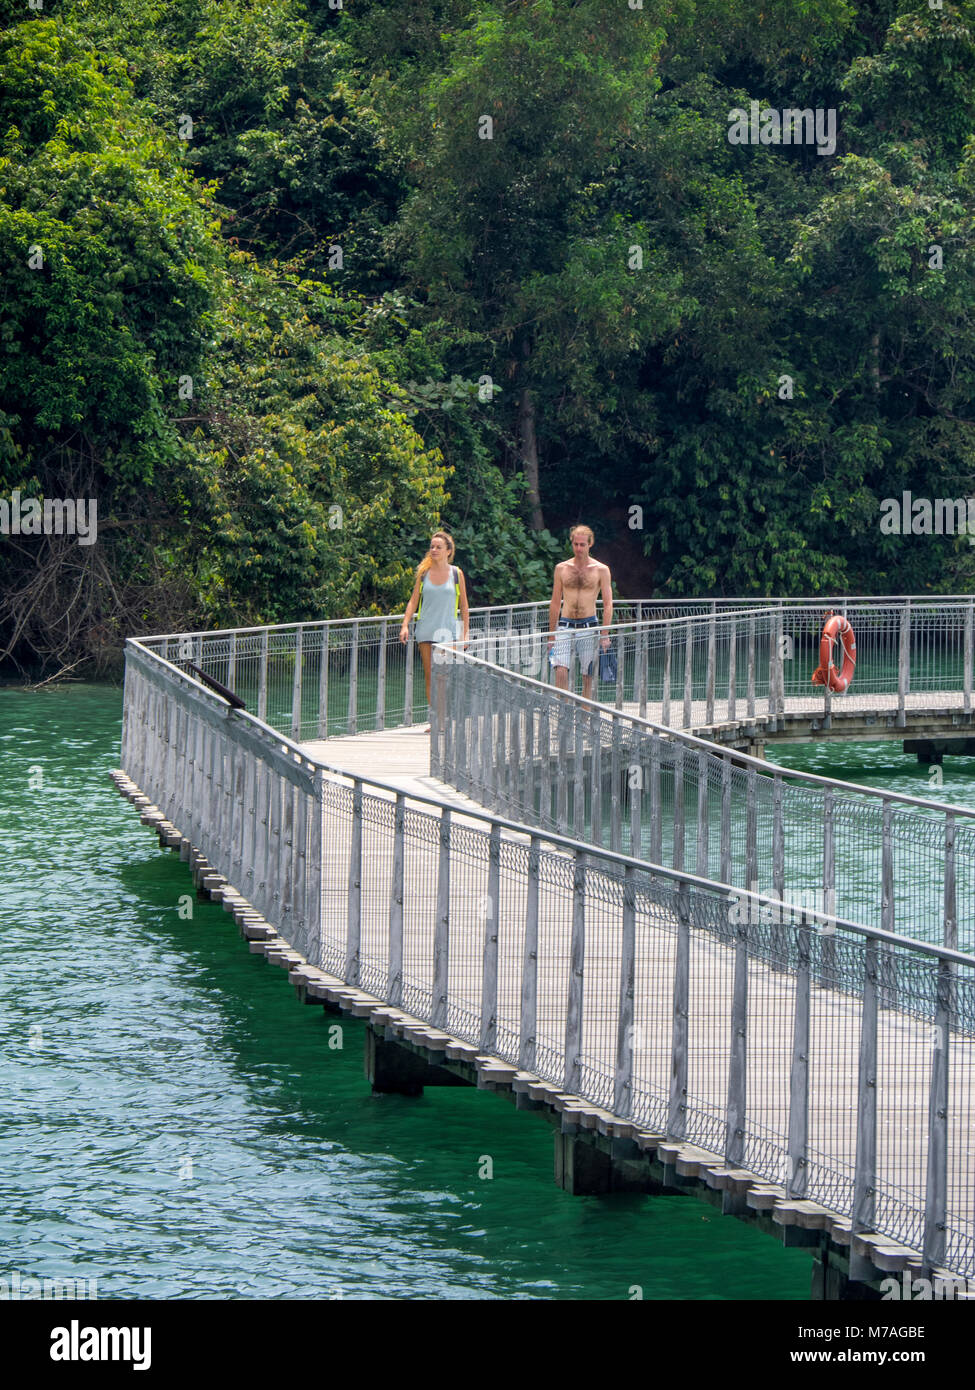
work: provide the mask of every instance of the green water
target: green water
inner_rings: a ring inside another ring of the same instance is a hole
[[[335,1019],[298,1003],[284,972],[249,953],[228,913],[195,897],[186,866],[159,845],[107,779],[118,762],[121,692],[90,685],[36,693],[0,688],[0,845],[6,870],[0,915],[0,1040],[0,1277],[95,1279],[102,1298],[628,1299],[637,1285],[645,1299],[804,1299],[809,1293],[810,1259],[693,1198],[573,1198],[552,1183],[552,1134],[541,1116],[516,1111],[505,1098],[466,1088],[430,1089],[420,1100],[371,1095],[362,1070],[363,1024]]]
[[[831,742],[825,739],[815,743],[779,744],[771,741],[765,746],[768,760],[789,768],[914,797],[975,809],[975,760],[967,757],[946,756],[940,768],[918,764],[915,753],[903,754],[901,742],[851,743]]]

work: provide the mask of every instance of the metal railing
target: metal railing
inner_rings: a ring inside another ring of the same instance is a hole
[[[634,704],[637,713],[675,728],[696,729],[739,718],[764,718],[766,732],[775,732],[790,700],[806,710],[821,710],[827,728],[833,711],[873,708],[879,695],[903,728],[910,707],[924,705],[927,693],[953,691],[962,714],[972,712],[973,602],[972,598],[910,599],[738,600],[707,600],[694,602],[618,601],[613,610],[619,674],[614,688],[598,685],[597,693],[617,705]],[[181,666],[191,662],[235,691],[264,722],[299,742],[355,734],[427,719],[423,682],[415,673],[415,642],[399,643],[402,614],[216,632],[175,634],[142,639],[144,647]],[[525,604],[471,610],[471,652],[547,681],[553,679],[547,658],[548,604]],[[830,608],[849,616],[858,637],[857,671],[851,692],[841,697],[811,686],[810,675],[818,663],[823,614]]]
[[[726,1162],[781,1183],[788,1197],[811,1199],[851,1217],[854,1232],[877,1232],[921,1251],[925,1266],[975,1276],[975,1231],[969,1150],[975,1091],[970,1021],[975,1013],[975,962],[961,954],[811,911],[786,913],[765,895],[729,895],[728,886],[486,812],[458,812],[320,762],[252,714],[235,711],[144,643],[128,642],[122,762],[128,774],[197,848],[308,960],[445,1030],[647,1129],[724,1155]],[[456,675],[476,665],[464,660],[437,673],[447,705]],[[895,1001],[886,989],[890,966],[898,983]]]
[[[788,712],[820,712],[827,728],[833,712],[890,710],[902,728],[911,709],[924,709],[928,695],[950,693],[960,714],[972,714],[973,600],[834,601],[856,630],[857,668],[850,691],[842,696],[813,685],[810,677],[819,664],[820,638],[828,603],[793,602],[789,607],[769,606],[674,616],[631,624],[615,623],[612,637],[618,676],[611,687],[595,678],[598,696],[672,728],[700,729],[737,720],[762,718],[764,732],[776,733]],[[467,648],[472,655],[550,682],[547,633],[515,630],[478,635]],[[569,683],[577,689],[582,674],[574,661]]]
[[[413,633],[405,645],[398,640],[403,614],[383,616],[278,625],[224,631],[177,633],[140,639],[143,647],[182,667],[191,662],[240,695],[261,720],[298,741],[311,741],[421,722],[428,716],[423,681],[417,677]],[[471,609],[470,628],[472,638],[490,634],[537,633],[547,627],[547,604],[531,603]],[[669,611],[665,605],[620,601],[617,611],[638,621]],[[707,612],[706,602],[673,605],[675,614]]]
[[[474,655],[483,642],[464,653],[437,649],[433,672],[440,698],[434,700],[430,771],[478,802],[516,819],[713,880],[953,948],[975,951],[975,811],[785,769],[613,707],[554,689],[517,670],[526,646],[518,641],[501,652],[511,663],[505,668]],[[644,658],[650,647],[646,628],[616,635]],[[617,700],[635,710],[647,702]]]

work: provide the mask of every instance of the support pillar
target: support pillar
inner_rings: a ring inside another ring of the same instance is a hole
[[[445,1086],[468,1085],[467,1081],[444,1068],[427,1062],[423,1057],[396,1042],[385,1040],[372,1026],[367,1026],[365,1036],[365,1073],[374,1093],[420,1096],[425,1086]]]

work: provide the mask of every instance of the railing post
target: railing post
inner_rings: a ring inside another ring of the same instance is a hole
[[[773,831],[772,836],[772,893],[781,905],[785,900],[785,856],[783,802],[784,790],[781,776],[777,774],[773,777],[772,802]],[[783,910],[780,906],[778,910],[779,920],[774,926],[772,935],[773,945],[771,966],[776,970],[786,970],[788,966],[788,937],[782,922]]]
[[[617,853],[622,853],[622,796],[621,779],[623,775],[621,742],[622,736],[621,722],[614,718],[612,722],[610,836],[610,849]],[[627,783],[630,778],[627,772]]]
[[[584,716],[582,708],[573,704],[571,710],[573,733],[573,833],[576,839],[584,838],[585,832],[584,744],[583,733]]]
[[[306,933],[307,951],[309,963],[320,967],[323,960],[323,921],[322,900],[323,896],[324,810],[324,784],[325,774],[322,769],[316,769],[313,776],[309,814],[308,859],[309,869],[306,906],[308,924]]]
[[[970,599],[965,611],[964,630],[963,659],[964,663],[963,682],[964,701],[963,705],[965,713],[970,713],[972,709],[972,676],[973,654],[973,600]]]
[[[241,869],[238,885],[243,894],[249,901],[254,902],[253,891],[254,868],[256,857],[257,831],[256,796],[258,759],[250,752],[245,759],[244,771],[243,810]],[[184,782],[183,804],[188,805]]]
[[[411,626],[405,648],[404,681],[404,705],[403,720],[404,726],[410,726],[414,723],[413,710],[414,662],[415,642]]]
[[[498,937],[500,913],[500,826],[495,823],[490,827],[487,894],[483,904],[484,910],[481,915],[483,924],[483,950],[480,1046],[485,1052],[492,1052],[497,1042],[498,974]]]
[[[660,866],[663,862],[663,810],[661,804],[661,734],[650,734],[650,862]],[[638,763],[641,773],[643,778],[643,763]]]
[[[444,708],[444,696],[443,685],[446,680],[446,674],[443,664],[436,659],[437,649],[434,645],[431,650],[431,695],[428,712],[430,727],[430,776],[441,780],[445,778],[445,762],[443,754],[444,736],[442,715]]]
[[[624,871],[620,971],[618,995],[617,1035],[614,1089],[614,1113],[623,1119],[632,1113],[633,1097],[633,1039],[634,1017],[636,896],[635,869],[633,865],[627,865]]]
[[[683,728],[690,728],[692,723],[693,677],[693,621],[688,619],[685,626],[685,652],[683,706]]]
[[[522,696],[524,703],[525,727],[524,757],[525,779],[524,801],[527,816],[531,821],[535,817],[536,762],[535,745],[535,715],[531,694],[526,692]]]
[[[509,725],[509,691],[507,685],[497,686],[497,720],[496,741],[491,752],[494,761],[496,773],[495,781],[496,793],[492,809],[501,814],[511,816],[510,793],[510,779],[511,775],[510,760]]]
[[[351,839],[348,881],[345,980],[349,985],[357,985],[359,978],[361,927],[362,836],[363,789],[361,780],[355,777],[353,785]]]
[[[684,783],[685,749],[683,743],[676,743],[673,750],[673,868],[681,872],[684,867],[685,835],[685,792]]]
[[[725,754],[722,761],[720,841],[720,877],[722,882],[730,885],[732,868],[731,857],[731,831],[732,813],[731,802],[732,780],[732,764],[729,755]]]
[[[938,970],[935,1020],[931,1037],[932,1052],[929,1091],[924,1225],[922,1257],[923,1273],[929,1278],[933,1267],[944,1265],[946,1252],[948,1153],[949,1055],[953,984],[951,964],[942,960],[938,962]]]
[[[348,705],[346,728],[346,734],[353,735],[357,734],[359,636],[360,628],[358,619],[351,624]]]
[[[733,616],[728,620],[730,625],[729,644],[728,679],[727,718],[729,722],[736,719],[737,694],[736,689],[737,633],[737,620]]]
[[[573,884],[573,903],[564,1055],[564,1088],[571,1093],[577,1093],[581,1083],[585,952],[585,935],[586,855],[577,849],[574,853]]]
[[[323,740],[328,738],[328,699],[329,677],[329,641],[330,627],[329,623],[325,622],[322,629],[321,646],[321,662],[319,674],[318,715],[318,738]]]
[[[617,673],[615,685],[614,706],[617,710],[622,710],[624,699],[624,686],[626,662],[626,645],[629,638],[621,634],[617,637]],[[593,666],[593,691],[598,693],[599,685],[599,658],[601,650],[601,643],[597,640]],[[636,684],[636,658],[634,654],[634,688]],[[635,699],[635,688],[633,692]]]
[[[777,708],[776,713],[780,728],[785,716],[785,677],[786,643],[784,631],[784,611],[780,605],[777,620]]]
[[[383,618],[379,626],[379,640],[377,674],[376,717],[376,731],[385,731],[386,723],[386,685],[388,630],[388,619]]]
[[[910,689],[910,600],[905,600],[901,610],[898,661],[898,709],[895,727],[902,728],[906,727],[906,697]]]
[[[227,683],[228,689],[234,690],[236,681],[237,645],[237,632],[232,632],[230,640],[230,648],[228,656]]]
[[[451,810],[445,807],[441,812],[434,951],[432,1001],[432,1022],[435,1027],[444,1028],[448,1021],[449,980],[450,868]]]
[[[541,827],[551,828],[553,824],[552,811],[552,772],[550,703],[547,699],[543,701],[539,714],[540,797],[539,816]]]
[[[267,899],[272,905],[264,914],[273,925],[281,926],[280,913],[282,845],[281,827],[282,811],[282,778],[273,768],[270,773],[270,823],[269,846],[270,851]]]
[[[304,786],[296,789],[295,800],[293,847],[294,880],[293,903],[298,949],[308,958],[309,950],[307,934],[308,918],[307,894],[309,877],[307,856],[308,836],[308,789]],[[238,779],[242,788],[243,780],[243,770],[241,766],[238,770]],[[237,805],[242,808],[242,798],[237,796]],[[239,874],[234,881],[240,882]],[[305,765],[303,769],[307,774],[308,769]]]
[[[751,891],[759,891],[757,837],[757,774],[754,768],[749,767],[746,776],[746,843],[745,847],[746,863],[746,886]]]
[[[754,616],[749,616],[748,625],[748,635],[746,681],[746,703],[747,717],[752,720],[755,716],[756,660],[756,621]]]
[[[852,1222],[853,1233],[874,1231],[876,1218],[877,1152],[876,1104],[877,1096],[877,1064],[878,944],[875,938],[867,937],[864,948],[864,973],[858,1067],[857,1125]],[[849,1272],[850,1278],[856,1280],[868,1277],[871,1270],[870,1259],[856,1254],[851,1248]]]
[[[823,799],[823,853],[822,874],[823,900],[821,911],[830,916],[837,915],[835,883],[835,796],[833,787],[826,787]],[[830,988],[834,986],[836,952],[833,935],[824,935],[821,940],[820,955],[820,983],[823,988]]]
[[[690,889],[686,883],[679,883],[677,895],[677,932],[674,983],[671,1064],[667,1127],[667,1137],[674,1140],[685,1139],[688,1077],[690,925]]]
[[[958,950],[955,847],[956,825],[955,812],[947,812],[945,816],[944,851],[944,881],[943,944],[946,949]]]
[[[397,791],[395,799],[391,889],[390,894],[388,952],[388,983],[390,1002],[395,1005],[402,1003],[405,864],[405,795]]]
[[[778,637],[778,616],[773,614],[769,620],[769,657],[768,680],[768,732],[774,732],[778,729],[777,708],[778,678],[778,666],[781,658]]]
[[[590,788],[590,829],[589,838],[594,845],[601,846],[603,842],[602,807],[602,728],[599,710],[592,710],[591,715]]]
[[[697,754],[697,782],[698,786],[697,809],[697,839],[696,872],[699,877],[705,878],[709,877],[709,809],[708,754],[702,750]]]
[[[433,647],[434,655],[439,651],[440,678],[437,682],[436,689],[438,740],[442,744],[441,765],[441,778],[449,783],[454,781],[455,768],[456,720],[456,670],[453,650]],[[433,716],[431,712],[431,731],[433,728]]]
[[[276,772],[272,770],[272,794],[271,813],[273,858],[271,873],[271,881],[274,891],[275,917],[271,918],[285,936],[286,875],[284,871],[285,857],[285,810],[286,796],[290,783]],[[219,755],[217,764],[219,768]]]
[[[705,721],[710,727],[714,722],[715,691],[716,677],[716,618],[713,610],[708,623],[707,667],[706,672],[706,712]]]
[[[521,731],[522,710],[520,699],[521,688],[512,682],[508,688],[511,705],[510,724],[511,744],[509,756],[509,771],[511,791],[509,798],[509,815],[514,819],[523,819],[526,813],[522,793],[522,783],[524,768]]]
[[[745,1141],[747,1086],[748,963],[748,920],[750,913],[746,911],[736,925],[735,954],[727,1101],[725,1149],[724,1157],[728,1166],[743,1167],[745,1159]]]
[[[537,1016],[537,997],[540,855],[540,842],[538,836],[532,835],[529,842],[525,925],[521,990],[519,1065],[522,1069],[531,1070],[535,1067]]]
[[[884,799],[882,814],[882,880],[881,925],[885,931],[895,932],[895,912],[893,846],[893,833],[892,829],[893,807],[889,800]],[[897,981],[896,961],[889,946],[884,943],[878,953],[883,991],[882,1003],[886,1007],[896,1007],[898,986]]]
[[[794,1007],[794,1027],[789,1089],[789,1107],[786,1192],[788,1200],[803,1200],[806,1196],[808,1185],[808,1108],[810,1043],[811,931],[803,914],[796,935],[797,956]]]
[[[635,673],[637,686],[636,697],[638,701],[639,717],[643,719],[647,719],[648,679],[648,652],[647,633],[645,628],[641,627],[638,633],[637,642],[636,659],[637,669]]]
[[[295,784],[283,778],[281,784],[283,803],[281,874],[282,893],[281,904],[281,932],[292,945],[296,945],[294,930],[298,920],[294,910],[295,894],[296,849],[295,844]]]
[[[556,821],[558,833],[565,835],[568,829],[568,778],[567,774],[569,719],[568,701],[558,697],[558,750],[556,766],[557,786],[557,810]]]
[[[468,691],[468,700],[470,716],[470,743],[468,758],[471,769],[471,786],[470,793],[477,801],[485,798],[484,736],[483,731],[486,714],[484,708],[484,701],[474,701],[474,686],[478,677],[475,669],[471,667]],[[487,676],[481,673],[482,688]]]
[[[292,739],[296,742],[300,742],[302,734],[301,714],[302,696],[303,629],[299,624],[296,631],[294,661],[295,659],[292,693],[291,732]]]
[[[664,660],[662,686],[661,724],[670,727],[671,677],[672,649],[672,625],[668,623],[665,630],[664,649]]]
[[[267,715],[268,660],[269,634],[266,627],[262,632],[259,665],[258,694],[258,717],[262,722],[266,722]]]

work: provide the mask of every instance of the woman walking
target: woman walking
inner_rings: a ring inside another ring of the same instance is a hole
[[[414,637],[419,648],[423,666],[428,706],[430,702],[432,643],[454,643],[459,637],[466,645],[469,631],[469,610],[464,574],[460,568],[452,565],[455,549],[453,538],[443,531],[436,531],[431,538],[429,553],[419,564],[413,591],[405,612],[399,640],[405,644],[409,636],[409,624],[416,611],[417,615]]]

